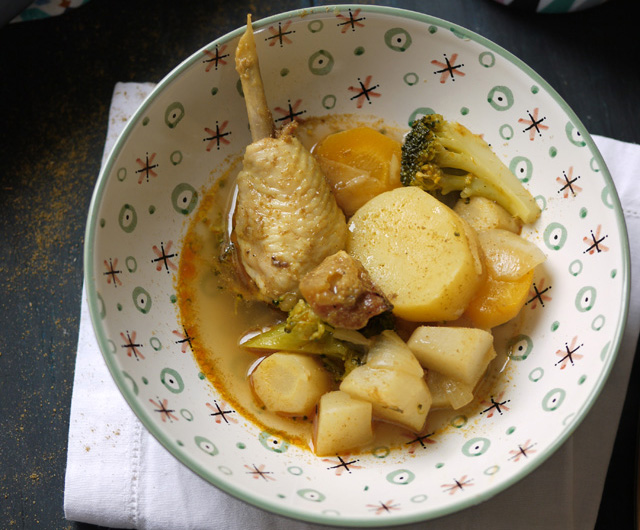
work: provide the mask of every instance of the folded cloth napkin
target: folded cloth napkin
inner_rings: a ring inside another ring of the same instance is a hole
[[[66,519],[96,524],[105,527],[168,530],[224,528],[228,530],[263,529],[317,529],[321,527],[280,517],[245,504],[212,486],[172,457],[139,422],[118,390],[103,360],[91,326],[87,305],[83,294],[76,365],[71,409],[64,504]],[[491,530],[512,529],[516,520],[518,529],[582,530],[594,527],[640,329],[640,282],[632,284],[631,306],[620,352],[602,393],[586,418],[571,437],[551,458],[525,479],[486,502],[436,521],[403,527],[440,530],[476,528],[479,520]],[[595,141],[609,167],[621,198],[630,238],[632,258],[632,279],[640,278],[640,194],[636,184],[640,171],[640,146],[596,136]],[[129,117],[153,88],[152,84],[120,83],[114,88],[105,156]]]

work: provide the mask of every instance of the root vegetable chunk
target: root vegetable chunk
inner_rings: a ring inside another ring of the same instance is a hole
[[[464,384],[473,389],[487,369],[489,363],[496,355],[493,346],[493,337],[491,333],[482,329],[455,327],[420,326],[413,332],[407,344],[422,366]]]
[[[492,229],[478,232],[478,239],[486,267],[487,277],[470,302],[464,314],[472,321],[473,325],[487,329],[496,327],[514,318],[521,310],[527,299],[536,267],[545,261],[546,256],[535,244],[512,232],[501,229]]]
[[[316,419],[314,447],[315,453],[319,456],[333,455],[364,446],[373,439],[372,420],[372,406],[369,402],[353,398],[347,393],[340,391],[333,391],[325,394],[320,398]]]
[[[384,369],[406,374],[413,377],[422,378],[424,375],[424,371],[421,365],[407,345],[395,331],[385,330],[376,338],[366,357],[366,365],[371,368],[376,369]]]
[[[450,408],[451,405],[448,397],[446,385],[450,379],[445,377],[438,373],[432,370],[427,370],[425,377],[426,382],[431,394],[432,400],[431,408],[434,409]]]
[[[326,177],[331,185],[338,204],[348,217],[369,200],[378,194],[401,186],[400,179],[401,143],[369,127],[358,127],[329,135],[316,146],[314,153]]]
[[[476,326],[486,329],[494,328],[509,321],[518,315],[527,300],[534,275],[533,269],[517,280],[509,281],[496,279],[489,275],[474,297],[470,302],[465,312],[465,316]]]
[[[328,373],[315,358],[302,354],[276,352],[265,358],[250,376],[255,394],[266,408],[271,411],[292,414],[310,414],[322,395],[331,389],[331,378]]]
[[[445,376],[433,370],[429,370],[426,376],[427,384],[433,397],[432,407],[437,408],[452,408],[456,410],[470,403],[473,399],[473,388],[460,382]]]
[[[401,318],[412,321],[445,321],[454,320],[460,316],[479,286],[482,275],[482,264],[478,258],[476,234],[457,214],[432,196],[416,187],[404,187],[380,194],[358,210],[348,223],[347,251],[362,263],[376,285],[382,290],[394,307],[393,312]]]
[[[470,224],[477,231],[497,228],[508,230],[516,234],[520,232],[522,223],[518,218],[513,216],[505,209],[494,201],[484,197],[478,196],[474,196],[466,199],[461,199],[457,201],[454,207],[454,211]]]
[[[375,341],[366,357],[365,364],[354,368],[342,381],[340,389],[353,397],[367,401],[372,404],[375,417],[405,426],[417,432],[423,428],[432,401],[430,393],[424,378],[424,372],[407,345],[394,332],[385,331]]]
[[[492,229],[478,232],[478,240],[484,256],[488,274],[495,279],[506,281],[513,281],[521,278],[530,271],[546,260],[546,256],[539,247],[532,242],[512,232],[502,229]]]

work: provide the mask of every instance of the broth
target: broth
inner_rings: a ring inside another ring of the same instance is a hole
[[[183,326],[190,337],[193,353],[204,375],[220,393],[227,406],[233,408],[236,413],[253,422],[265,431],[303,447],[312,447],[313,418],[285,416],[265,410],[256,400],[249,382],[249,374],[261,357],[240,346],[241,338],[259,332],[285,320],[286,314],[263,303],[249,301],[232,288],[235,270],[232,255],[228,250],[230,218],[233,207],[236,177],[241,168],[241,158],[230,163],[226,172],[206,191],[189,226],[182,246],[177,284],[178,302]],[[464,415],[469,416],[481,410],[482,396],[488,396],[495,386],[507,364],[507,355],[499,350],[472,403],[459,410],[434,410],[429,413],[425,434],[443,430],[452,423],[452,418]],[[307,148],[312,150],[315,143],[329,133],[365,124],[391,135],[401,142],[402,134],[401,129],[385,127],[380,119],[357,123],[351,116],[333,116],[324,118],[304,120],[295,134]],[[375,438],[371,446],[359,450],[370,450],[374,447],[400,447],[416,439],[416,434],[403,427],[375,420]],[[406,339],[411,329],[398,329],[398,333]]]

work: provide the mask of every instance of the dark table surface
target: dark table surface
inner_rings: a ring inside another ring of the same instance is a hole
[[[175,65],[212,40],[244,24],[247,11],[256,19],[293,9],[326,3],[288,0],[256,2],[240,0],[92,0],[82,6],[52,18],[3,25],[0,30],[0,357],[0,528],[64,528],[88,530],[96,527],[64,520],[63,499],[68,424],[82,288],[84,228],[93,187],[99,171],[108,122],[108,112],[114,84],[119,81],[158,81]],[[639,143],[640,45],[633,13],[637,1],[614,0],[597,7],[568,15],[537,14],[505,7],[491,0],[399,0],[373,3],[420,11],[453,22],[484,35],[525,61],[558,91],[591,133]],[[636,492],[640,361],[637,355],[599,512],[597,529],[636,529]]]

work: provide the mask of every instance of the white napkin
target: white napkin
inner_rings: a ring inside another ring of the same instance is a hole
[[[171,456],[139,422],[115,385],[101,355],[91,325],[83,291],[78,347],[71,408],[64,504],[66,519],[108,527],[159,530],[208,529],[243,530],[248,529],[317,529],[322,527],[291,520],[262,511],[232,497],[210,485]],[[640,283],[632,281],[631,307],[621,349],[606,385],[590,413],[569,440],[546,462],[527,478],[487,502],[432,522],[402,527],[440,530],[476,528],[478,521],[491,530],[512,529],[516,520],[518,529],[583,530],[594,527],[640,330]],[[640,191],[636,183],[640,175],[640,146],[596,136],[595,140],[610,169],[622,201],[631,243],[632,278],[640,278]],[[105,157],[129,117],[153,88],[153,84],[119,83],[114,90]]]

